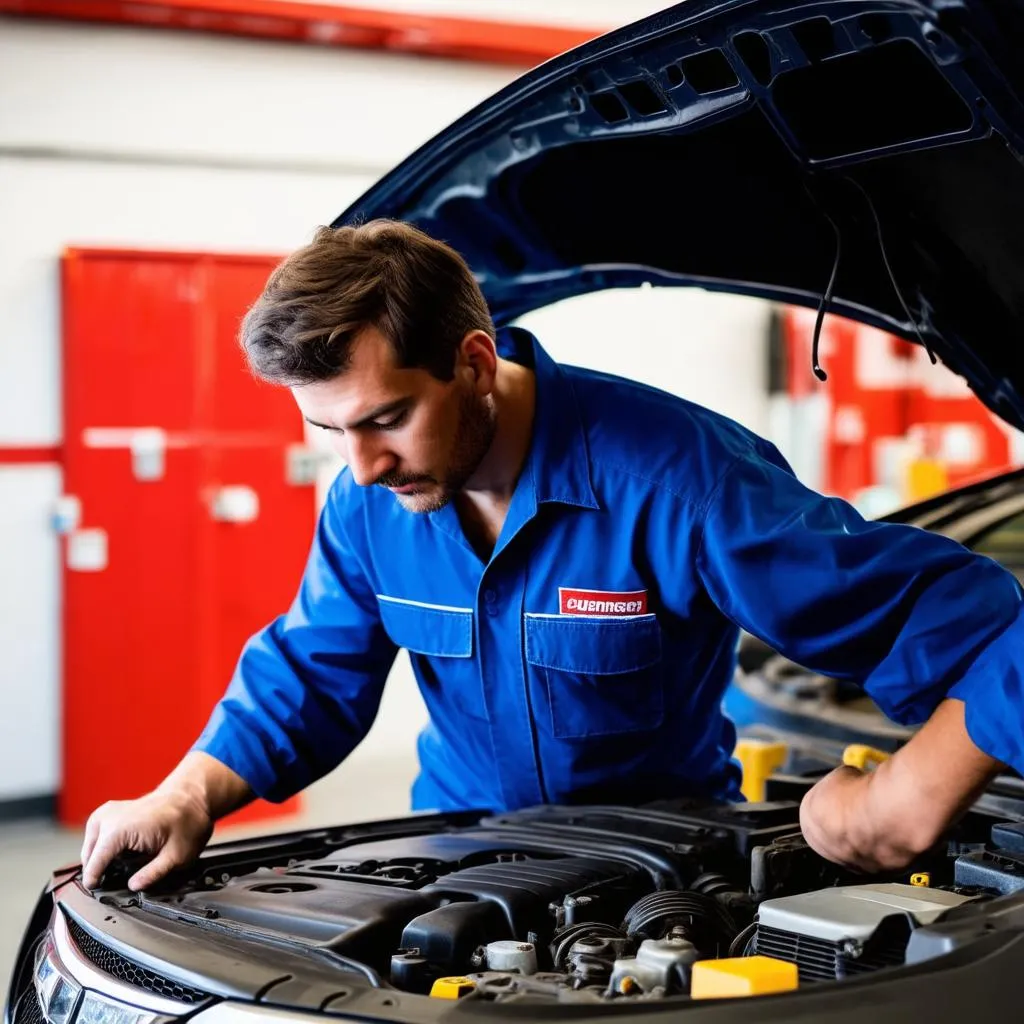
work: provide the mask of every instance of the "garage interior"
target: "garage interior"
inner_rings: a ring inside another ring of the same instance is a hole
[[[0,320],[0,747],[0,994],[40,891],[54,867],[77,860],[89,811],[109,799],[129,799],[156,786],[196,736],[222,692],[244,640],[290,603],[324,496],[342,463],[289,401],[245,376],[236,340],[239,322],[274,267],[417,147],[532,66],[665,6],[656,0],[360,0],[353,5],[266,0],[119,4],[0,0]],[[824,318],[819,354],[830,378],[823,384],[811,373],[815,310],[700,289],[639,288],[595,293],[541,308],[520,318],[558,361],[630,377],[707,406],[772,440],[805,483],[876,517],[1024,464],[1024,436],[986,410],[962,380],[930,362],[922,347],[835,315]],[[370,736],[338,769],[283,805],[257,802],[217,826],[216,839],[403,816],[417,769],[415,742],[427,714],[404,652],[392,672]],[[1014,491],[986,550],[1014,571],[1024,570],[1024,537]],[[614,181],[592,180],[588,189],[614,188]]]

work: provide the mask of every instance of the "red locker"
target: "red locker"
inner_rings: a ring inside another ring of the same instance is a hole
[[[239,321],[278,261],[276,257],[134,252],[77,249],[66,252],[63,264],[65,491],[64,515],[70,520],[64,554],[62,781],[58,804],[60,821],[78,825],[103,800],[136,796],[156,785],[191,745],[225,687],[247,636],[289,607],[308,551],[315,519],[314,463],[304,448],[302,420],[287,391],[257,382],[248,372],[237,343]],[[235,817],[250,819],[295,812],[296,799],[281,805],[255,804]]]

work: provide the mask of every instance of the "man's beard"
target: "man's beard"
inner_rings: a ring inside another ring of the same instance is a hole
[[[471,389],[460,395],[456,431],[449,458],[449,465],[442,482],[431,476],[405,476],[398,474],[386,474],[375,482],[391,488],[420,484],[432,485],[430,491],[395,495],[402,507],[411,512],[428,513],[439,511],[446,506],[474,474],[490,448],[496,432],[496,417],[493,403],[486,397],[478,397]]]

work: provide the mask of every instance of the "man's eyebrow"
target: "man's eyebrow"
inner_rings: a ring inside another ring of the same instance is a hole
[[[376,419],[391,412],[396,411],[410,402],[411,398],[407,396],[386,403],[371,410],[347,428],[342,428],[332,424],[325,424],[316,421],[307,416],[303,418],[312,425],[321,429],[332,430],[354,429],[363,426]]]

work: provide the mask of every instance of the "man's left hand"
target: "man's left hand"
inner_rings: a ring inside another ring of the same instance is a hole
[[[847,766],[840,767],[821,780],[806,795],[799,810],[804,838],[823,857],[851,868],[871,872],[901,869],[936,843],[946,829],[966,811],[1003,765],[982,752],[971,740],[966,729],[964,704],[948,698],[903,748],[872,772],[862,772]]]

